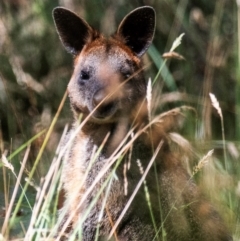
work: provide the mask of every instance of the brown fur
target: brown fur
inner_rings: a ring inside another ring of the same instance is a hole
[[[183,166],[179,153],[173,153],[170,147],[168,134],[178,126],[178,122],[182,117],[180,108],[157,117],[149,125],[146,99],[146,82],[143,75],[141,58],[151,43],[154,34],[155,24],[155,11],[150,7],[143,7],[135,10],[125,17],[121,23],[115,35],[107,39],[93,29],[82,19],[70,11],[63,8],[56,8],[53,13],[54,18],[60,38],[67,50],[75,56],[74,71],[68,87],[68,91],[75,118],[75,122],[66,145],[72,143],[65,157],[62,176],[63,187],[66,198],[62,212],[62,232],[67,228],[70,233],[77,228],[81,231],[81,239],[85,241],[95,240],[96,231],[99,226],[99,240],[106,240],[142,176],[138,162],[145,171],[157,147],[161,145],[153,164],[148,173],[145,180],[150,197],[151,208],[155,222],[155,229],[146,199],[146,193],[142,185],[122,219],[114,232],[112,239],[122,241],[134,241],[165,240],[169,241],[182,240],[226,241],[231,239],[221,219],[212,206],[203,197]],[[111,185],[106,182],[115,170],[115,176],[111,179]],[[79,126],[78,121],[79,117],[83,123]],[[100,221],[99,216],[103,208],[103,213]],[[133,134],[128,134],[131,129]]]

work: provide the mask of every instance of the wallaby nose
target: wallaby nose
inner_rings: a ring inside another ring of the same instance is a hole
[[[115,113],[117,109],[117,100],[113,98],[112,98],[111,94],[110,97],[108,93],[106,90],[103,89],[98,91],[94,94],[92,101],[92,106],[93,108],[97,107],[97,108],[94,112],[93,116],[99,119],[103,119],[107,118]]]
[[[94,94],[92,102],[93,102],[93,107],[95,107],[101,103],[102,102],[103,102],[106,97],[106,93],[105,95],[104,90],[100,90],[98,91]]]

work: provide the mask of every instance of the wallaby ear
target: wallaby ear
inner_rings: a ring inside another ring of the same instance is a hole
[[[78,54],[86,43],[88,38],[91,36],[92,29],[85,20],[84,20],[69,10],[62,7],[58,7],[53,10],[53,17],[57,31],[59,35],[60,39],[67,51],[74,55]]]
[[[146,6],[142,7],[140,7],[136,9],[131,12],[123,19],[118,28],[117,33],[122,39],[123,37],[124,42],[136,55],[140,57],[145,53],[152,42],[155,30],[155,11],[152,7]]]

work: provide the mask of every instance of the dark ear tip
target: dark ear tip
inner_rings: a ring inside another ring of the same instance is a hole
[[[54,15],[58,13],[60,10],[61,12],[62,7],[55,7],[52,11],[53,16]]]
[[[155,13],[155,9],[153,7],[149,6],[141,6],[143,7],[138,7],[140,8],[147,9]]]
[[[61,7],[56,7],[52,10],[52,14],[53,18],[57,17],[61,12]]]
[[[156,12],[154,8],[150,6],[141,6],[143,7],[139,7],[132,11],[139,11],[143,10],[144,12],[148,11],[148,13],[154,15],[155,17],[156,13]]]
[[[52,14],[53,18],[55,18],[63,14],[63,13],[70,12],[69,10],[63,7],[56,7],[52,10]]]

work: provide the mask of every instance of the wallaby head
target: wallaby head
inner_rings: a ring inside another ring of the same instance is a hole
[[[146,85],[142,70],[141,59],[142,55],[146,52],[152,41],[155,28],[155,12],[153,8],[146,6],[136,9],[128,14],[121,22],[115,34],[109,38],[105,38],[102,34],[92,28],[86,21],[79,17],[74,13],[64,8],[60,7],[54,9],[53,15],[57,31],[63,44],[67,51],[74,55],[75,59],[74,64],[74,71],[68,87],[70,101],[76,117],[82,114],[85,116],[91,113],[91,120],[99,122],[113,122],[120,117],[129,116],[138,103],[144,98],[146,91]]]

